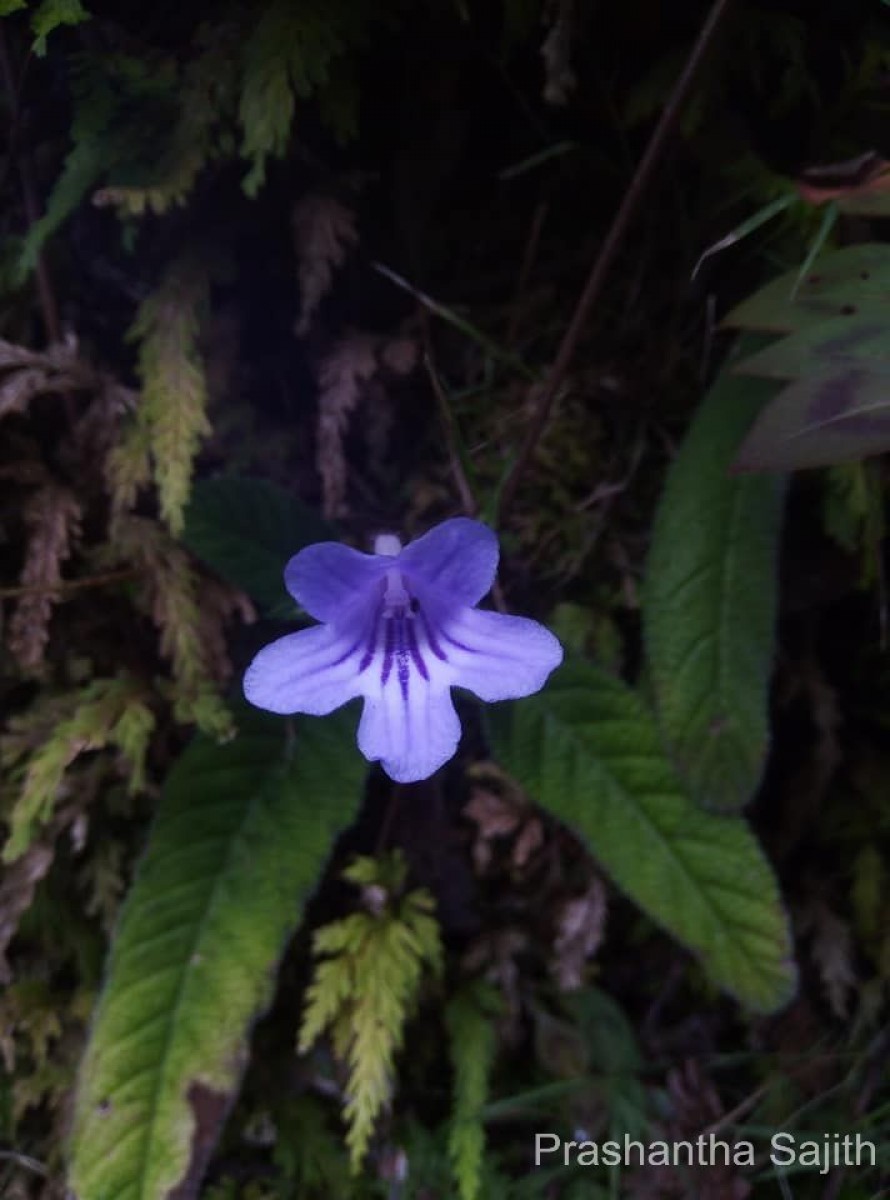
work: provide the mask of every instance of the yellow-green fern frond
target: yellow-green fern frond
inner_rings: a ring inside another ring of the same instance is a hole
[[[116,678],[94,680],[83,691],[64,698],[68,713],[47,732],[45,740],[20,763],[21,755],[16,752],[15,745],[27,745],[26,726],[31,716],[27,714],[10,722],[10,734],[4,738],[4,765],[23,767],[22,787],[9,817],[10,833],[3,851],[3,861],[12,861],[25,852],[41,824],[48,820],[62,791],[66,771],[79,755],[112,746],[118,749],[128,762],[130,787],[135,790],[143,785],[145,756],[155,720],[141,685],[129,675]]]
[[[497,993],[488,985],[480,981],[466,987],[452,998],[446,1010],[446,1021],[450,1042],[450,1055],[454,1073],[454,1104],[448,1139],[449,1155],[461,1200],[476,1200],[480,1193],[485,1145],[485,1132],[480,1113],[488,1097],[491,1070],[496,1050],[496,1035],[493,1018],[497,1008]]]
[[[357,1171],[366,1152],[375,1121],[391,1095],[395,1054],[401,1046],[405,1022],[413,1009],[425,967],[441,972],[442,954],[438,924],[433,915],[434,900],[424,888],[401,895],[406,871],[401,857],[395,854],[379,861],[360,857],[343,875],[362,888],[366,909],[315,931],[313,951],[319,961],[308,994],[299,1040],[299,1050],[304,1053],[321,1033],[329,1029],[337,1055],[346,1061],[349,1073],[348,1096],[344,1111],[352,1170]]]
[[[175,535],[182,530],[194,463],[201,439],[211,431],[206,414],[207,390],[204,367],[198,346],[200,313],[206,302],[207,281],[205,272],[194,258],[182,258],[171,264],[156,290],[141,305],[130,334],[140,342],[138,366],[143,386],[138,421],[147,432],[162,516]]]
[[[265,7],[245,47],[244,58],[244,76],[239,109],[239,119],[243,131],[242,154],[252,164],[243,186],[248,195],[255,195],[264,182],[267,158],[284,154],[293,121],[297,94],[305,98],[327,82],[331,62],[345,50],[343,27],[348,24],[348,8],[312,1],[297,5],[288,0],[272,0]]]
[[[220,621],[224,618],[218,609],[201,603],[199,578],[187,553],[162,526],[148,518],[130,516],[119,519],[116,525],[115,550],[124,561],[135,562],[145,574],[140,599],[160,632],[160,651],[171,664],[173,674],[172,695],[176,719],[185,723],[195,723],[205,733],[223,739],[233,734],[232,718],[219,695],[220,680],[213,671],[213,647],[221,638]]]

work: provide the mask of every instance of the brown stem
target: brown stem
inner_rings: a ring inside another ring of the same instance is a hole
[[[82,579],[61,581],[54,585],[39,584],[35,585],[25,585],[0,588],[0,599],[16,598],[28,595],[47,593],[65,592],[100,587],[137,578],[143,573],[140,569],[128,568]]]
[[[519,329],[522,318],[522,305],[536,257],[543,227],[548,211],[548,201],[542,201],[536,206],[517,282],[506,338],[506,346],[513,351],[518,340]]]
[[[514,499],[520,481],[549,417],[554,402],[577,348],[588,314],[601,292],[612,263],[668,144],[700,67],[733,0],[715,0],[646,148],[598,255],[594,262],[569,324],[559,345],[555,361],[537,397],[530,424],[516,460],[503,486],[498,513],[498,525],[502,525]]]
[[[465,515],[472,517],[476,515],[478,507],[470,485],[462,466],[454,429],[454,419],[432,360],[429,340],[426,336],[427,346],[424,356],[424,362],[439,409],[447,448],[450,468]],[[427,331],[425,324],[424,330],[425,336]]]

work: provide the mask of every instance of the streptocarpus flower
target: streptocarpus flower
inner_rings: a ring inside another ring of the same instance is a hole
[[[308,546],[291,559],[285,568],[285,583],[292,596],[321,624],[281,638],[259,651],[243,679],[245,696],[254,705],[276,713],[325,715],[357,696],[365,697],[357,744],[366,758],[380,762],[390,778],[403,783],[427,778],[455,753],[462,730],[449,693],[452,686],[466,688],[485,702],[517,698],[537,692],[562,659],[562,648],[554,635],[536,621],[474,608],[492,586],[499,557],[496,535],[483,524],[463,517],[443,522],[403,549],[395,535],[379,535],[371,555],[331,541]]]

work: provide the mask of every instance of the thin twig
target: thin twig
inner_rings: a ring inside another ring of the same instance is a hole
[[[537,255],[543,225],[547,215],[549,206],[547,201],[542,201],[536,206],[517,282],[506,338],[507,348],[514,349],[517,343],[522,314],[522,307],[531,274]]]
[[[137,578],[144,572],[139,568],[127,568],[116,571],[76,580],[61,580],[58,584],[50,585],[43,584],[6,587],[0,588],[0,599],[16,598],[29,595],[72,591],[104,586]]]
[[[23,1154],[13,1151],[0,1150],[0,1161],[9,1161],[13,1163],[17,1166],[28,1170],[43,1177],[47,1177],[49,1173],[47,1168],[37,1160]]]
[[[590,272],[569,324],[559,345],[555,361],[535,400],[535,407],[526,436],[501,492],[497,524],[502,525],[506,514],[512,505],[519,483],[543,431],[577,348],[588,314],[601,293],[610,267],[651,181],[677,123],[699,69],[733,0],[716,0],[664,109]]]
[[[423,359],[439,409],[447,447],[450,468],[463,510],[467,516],[474,517],[479,509],[462,465],[454,431],[454,418],[432,361],[429,346],[424,353]]]

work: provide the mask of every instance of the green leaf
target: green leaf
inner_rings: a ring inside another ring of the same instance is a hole
[[[239,714],[240,736],[222,746],[200,737],[190,745],[169,776],[144,860],[122,914],[79,1083],[71,1151],[70,1186],[77,1200],[165,1200],[174,1194],[184,1200],[194,1195],[245,1065],[250,1025],[270,1002],[278,960],[327,861],[335,838],[354,819],[366,770],[353,745],[353,716],[346,712],[322,721],[307,719],[296,724],[248,711]]]
[[[808,329],[830,318],[857,316],[872,318],[882,316],[886,322],[890,284],[890,244],[860,244],[836,251],[818,261],[813,272],[798,285],[799,268],[795,268],[776,279],[737,306],[724,318],[723,325],[732,328],[784,333]]]
[[[646,913],[696,953],[713,979],[752,1008],[770,1011],[789,1000],[795,984],[788,926],[772,871],[743,819],[704,812],[688,797],[664,755],[653,718],[628,686],[583,662],[569,662],[557,671],[544,691],[517,704],[490,709],[494,747],[501,761],[536,801],[574,830],[614,880]]]
[[[764,381],[738,378],[724,371],[701,405],[668,476],[654,525],[643,598],[644,629],[659,721],[677,765],[694,796],[704,805],[722,811],[736,811],[748,802],[760,782],[768,743],[768,685],[772,670],[776,613],[778,543],[783,507],[784,477],[730,475],[732,458],[745,430],[776,388]]]
[[[293,617],[295,604],[288,599],[282,578],[286,562],[303,547],[317,541],[334,539],[338,535],[321,517],[294,497],[272,484],[259,479],[229,477],[196,482],[186,513],[183,542],[203,561],[223,578],[248,593],[270,616]]]

